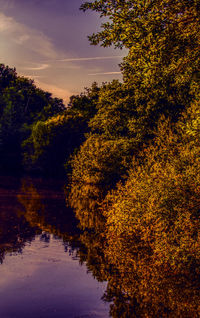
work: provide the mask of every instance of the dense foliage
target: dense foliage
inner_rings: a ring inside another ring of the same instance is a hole
[[[200,187],[200,107],[199,101],[200,63],[199,49],[200,35],[199,1],[172,1],[166,0],[154,1],[101,0],[83,3],[82,10],[92,9],[107,19],[100,32],[89,37],[92,44],[100,44],[105,47],[112,45],[128,49],[128,53],[121,66],[123,77],[123,83],[115,81],[101,86],[97,106],[97,112],[89,122],[91,132],[72,161],[72,185],[70,198],[83,227],[102,227],[106,240],[106,256],[111,266],[115,268],[121,278],[115,288],[123,285],[123,294],[126,301],[134,294],[139,303],[147,297],[146,285],[149,280],[153,290],[160,289],[159,281],[155,278],[161,276],[163,271],[174,277],[181,275],[195,281],[199,274],[200,256],[199,225]],[[171,309],[177,311],[177,316],[188,314],[181,307],[174,309],[170,297]],[[158,302],[155,306],[148,316],[158,316]],[[121,317],[129,317],[128,311],[132,305],[124,307],[125,315],[117,313]],[[97,223],[100,214],[103,225]],[[165,302],[159,296],[156,301]],[[148,307],[144,307],[144,312],[148,312]],[[150,300],[145,300],[149,307]],[[165,311],[164,307],[161,316]]]
[[[69,106],[66,108],[61,99],[53,98],[50,93],[44,91],[36,87],[33,81],[24,77],[17,76],[16,70],[2,64],[0,66],[0,149],[1,153],[0,164],[0,168],[1,172],[19,171],[25,169],[30,172],[47,174],[52,175],[64,174],[64,164],[66,160],[73,152],[83,142],[85,133],[89,131],[88,124],[89,120],[95,114],[99,88],[95,82],[91,88],[86,90],[83,94],[71,97]]]
[[[131,0],[96,1],[88,2],[82,5],[82,10],[90,9],[98,12],[101,16],[106,18],[107,22],[103,23],[101,31],[89,37],[91,43],[95,45],[99,43],[104,47],[112,45],[119,47],[124,47],[128,49],[128,54],[121,66],[125,87],[131,91],[134,98],[134,102],[132,102],[132,109],[135,108],[135,115],[131,123],[132,131],[139,136],[144,124],[146,129],[152,128],[161,112],[170,115],[175,121],[179,114],[185,107],[186,103],[190,102],[197,94],[199,87],[199,65],[200,61],[199,50],[200,33],[199,29],[200,21],[200,8],[198,0],[175,0],[177,1],[163,0],[153,1],[139,0],[135,1]]]
[[[85,139],[85,135],[89,130],[88,123],[90,119],[96,113],[96,105],[98,98],[99,89],[96,83],[93,83],[92,87],[79,96],[71,96],[69,107],[59,114],[51,117],[44,121],[38,121],[33,125],[30,137],[23,142],[24,156],[24,163],[27,169],[50,175],[64,175],[64,164],[66,160],[68,161],[73,152],[78,148]],[[67,163],[65,167],[70,167]]]
[[[126,48],[128,52],[121,65],[123,83],[115,80],[110,83],[104,83],[99,87],[95,83],[81,95],[72,97],[69,108],[64,110],[61,102],[38,89],[26,79],[17,77],[15,71],[1,66],[2,70],[0,128],[0,146],[9,163],[20,151],[23,144],[24,164],[30,169],[48,173],[62,172],[63,163],[71,167],[69,199],[83,228],[90,228],[89,234],[82,238],[90,253],[90,239],[95,241],[94,258],[90,255],[88,262],[96,276],[102,274],[109,282],[106,298],[116,301],[111,312],[114,317],[135,317],[130,314],[135,307],[135,316],[168,317],[172,311],[172,316],[181,317],[195,316],[195,312],[199,312],[196,295],[189,305],[187,298],[191,299],[188,293],[185,297],[181,292],[181,283],[176,286],[176,276],[189,285],[198,280],[200,261],[200,239],[199,235],[200,191],[200,57],[199,53],[200,33],[200,9],[199,0],[148,0],[96,0],[82,5],[82,10],[90,9],[99,13],[107,22],[103,23],[101,31],[89,37],[91,43]],[[116,277],[110,277],[108,268],[114,269]],[[91,228],[98,230],[99,238],[96,243],[96,237]],[[168,292],[167,298],[161,291],[163,285]],[[96,261],[100,263],[100,271],[94,265]],[[177,305],[173,303],[173,297],[178,297]],[[100,250],[104,243],[105,251]],[[182,299],[177,296],[180,291]],[[114,291],[118,294],[114,299]],[[109,265],[104,264],[105,258]]]
[[[1,171],[9,170],[10,171],[18,169],[21,165],[22,161],[22,143],[30,134],[33,124],[39,120],[43,121],[52,116],[63,111],[64,107],[62,100],[56,98],[52,98],[51,94],[36,87],[32,80],[18,76],[15,70],[1,64],[0,67],[0,148],[1,154],[0,163]]]

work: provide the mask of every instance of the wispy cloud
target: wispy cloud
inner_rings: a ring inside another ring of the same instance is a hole
[[[37,71],[44,70],[50,67],[50,65],[48,64],[42,64],[40,65],[39,65],[35,67],[25,67],[22,69],[29,71]]]
[[[57,52],[53,45],[51,41],[46,35],[39,31],[33,29],[23,24],[18,22],[12,17],[10,17],[1,12],[0,13],[0,34],[5,35],[7,39],[15,44],[20,46],[33,52],[38,54],[39,56],[47,58],[56,59],[58,56]]]
[[[54,96],[59,96],[67,103],[71,95],[79,93],[85,86],[89,86],[93,80],[92,76],[105,75],[104,80],[111,78],[110,75],[117,76],[122,72],[109,72],[106,70],[113,69],[111,65],[119,64],[124,56],[124,52],[108,51],[104,53],[101,51],[87,51],[83,50],[85,53],[76,49],[72,49],[63,43],[59,47],[59,43],[52,32],[52,39],[37,29],[37,17],[35,23],[36,27],[27,25],[28,22],[26,18],[24,23],[18,21],[15,17],[14,10],[7,11],[9,13],[3,13],[0,4],[0,28],[1,50],[2,62],[11,66],[15,66],[20,74],[34,79],[36,84],[43,89],[52,92]],[[19,0],[14,1],[10,0],[9,7],[23,0]],[[29,1],[31,2],[34,0],[24,0],[24,4]],[[98,56],[102,54],[107,54],[108,56]],[[53,40],[57,43],[55,46]]]
[[[73,58],[69,58],[57,60],[60,62],[68,62],[81,61],[79,62],[83,61],[86,61],[101,60],[113,59],[118,58],[122,58],[125,56],[108,56],[104,57],[87,57]]]
[[[40,78],[44,78],[44,76],[39,75],[35,75],[23,74],[22,72],[21,76],[23,76],[27,78],[33,79],[34,80]]]
[[[18,44],[22,45],[22,44],[30,39],[30,36],[27,34],[23,34],[20,36],[19,34],[19,37],[15,39],[15,42]]]
[[[90,76],[105,75],[118,75],[122,73],[120,72],[102,72],[98,73],[94,73],[88,74]]]

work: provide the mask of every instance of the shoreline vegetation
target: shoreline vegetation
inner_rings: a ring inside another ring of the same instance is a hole
[[[48,176],[62,176],[68,180],[67,201],[73,208],[82,228],[87,229],[81,238],[91,256],[87,261],[95,276],[109,281],[105,298],[115,301],[110,314],[115,317],[196,317],[200,314],[198,286],[200,282],[200,132],[200,58],[199,54],[200,32],[200,6],[198,0],[188,1],[176,1],[163,0],[154,2],[141,0],[135,1],[103,1],[85,2],[81,7],[82,11],[92,10],[107,18],[109,22],[104,23],[100,32],[89,37],[91,44],[128,49],[128,53],[120,67],[123,77],[123,83],[117,80],[99,85],[95,82],[81,94],[71,97],[69,107],[65,108],[62,101],[36,87],[33,81],[17,75],[16,70],[0,64],[0,170],[13,172],[21,170],[27,173]],[[190,286],[195,287],[195,293],[190,294]],[[111,267],[117,275],[110,277]],[[99,263],[98,271],[94,264]]]

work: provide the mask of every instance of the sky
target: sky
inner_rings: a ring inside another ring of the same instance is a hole
[[[119,66],[125,53],[124,51],[112,48],[103,48],[99,46],[91,46],[87,38],[87,36],[99,30],[102,22],[98,14],[90,11],[83,12],[79,10],[80,5],[85,1],[77,0],[0,0],[0,63],[16,68],[18,74],[35,80],[36,85],[45,90],[50,92],[55,96],[63,99],[66,104],[69,100],[69,96],[83,92],[85,87],[89,87],[95,81],[99,83],[112,81],[115,78],[120,80],[122,79]]]

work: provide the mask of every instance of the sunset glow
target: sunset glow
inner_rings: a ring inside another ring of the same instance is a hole
[[[0,25],[1,51],[0,62],[12,67],[16,67],[18,74],[34,79],[37,85],[43,89],[52,92],[54,96],[63,98],[65,103],[67,103],[71,95],[80,93],[94,81],[102,82],[109,81],[115,78],[121,79],[121,73],[118,65],[122,61],[123,51],[111,48],[103,49],[105,48],[91,46],[88,41],[87,37],[91,32],[91,30],[97,30],[100,24],[98,16],[94,14],[85,14],[79,10],[79,6],[84,2],[80,0],[61,0],[57,1],[51,0],[31,0],[27,1],[23,0],[0,0]]]

